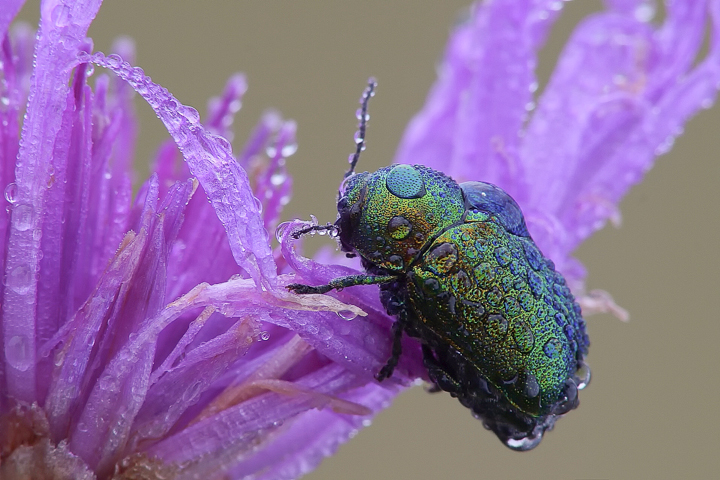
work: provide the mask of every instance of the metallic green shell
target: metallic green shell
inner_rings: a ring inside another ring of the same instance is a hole
[[[442,233],[409,272],[408,293],[412,308],[419,321],[438,337],[451,345],[518,408],[526,413],[537,416],[549,413],[562,393],[566,380],[575,373],[577,341],[584,342],[567,320],[575,317],[575,304],[562,276],[555,272],[551,262],[545,260],[531,239],[507,233],[494,215],[476,213],[461,224]]]
[[[352,237],[346,240],[361,256],[375,265],[391,272],[405,271],[429,240],[443,229],[461,221],[464,210],[463,196],[457,183],[446,175],[423,166],[393,165],[370,174],[362,173],[349,177],[345,186],[344,197],[353,225],[344,229],[352,232]]]

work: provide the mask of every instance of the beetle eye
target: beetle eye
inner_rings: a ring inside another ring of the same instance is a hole
[[[426,192],[424,182],[421,174],[417,169],[410,165],[396,165],[388,174],[386,180],[386,186],[392,194],[399,198],[407,199],[420,198],[424,196]]]
[[[354,173],[344,179],[341,184],[339,188],[339,197],[345,197],[358,183],[362,181],[368,176],[368,172],[363,172],[361,173]]]

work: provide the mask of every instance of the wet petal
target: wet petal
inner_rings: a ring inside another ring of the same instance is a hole
[[[67,76],[75,61],[76,53],[85,40],[87,30],[100,5],[97,1],[80,1],[66,5],[51,0],[42,4],[41,31],[36,48],[34,82],[31,86],[29,101],[21,134],[23,139],[19,150],[16,167],[17,200],[12,209],[6,255],[5,274],[8,284],[3,293],[3,324],[6,359],[6,378],[8,395],[17,399],[31,402],[37,399],[36,384],[36,311],[34,299],[36,294],[39,268],[43,205],[50,175],[50,165],[56,135],[60,129],[68,95]]]
[[[638,182],[657,156],[668,150],[685,121],[701,108],[712,103],[720,77],[717,16],[713,15],[713,41],[707,58],[696,67],[691,68],[691,61],[698,52],[707,16],[706,2],[683,3],[675,2],[668,11],[668,19],[659,32],[655,32],[652,25],[631,17],[623,17],[610,13],[596,15],[578,28],[567,45],[528,129],[521,156],[526,175],[539,187],[528,190],[527,204],[531,232],[542,249],[556,251],[554,258],[564,257],[591,233],[604,225],[606,219],[617,216],[616,206],[629,187]],[[532,216],[556,215],[566,234],[545,236],[541,229],[534,229]]]
[[[409,124],[395,158],[398,163],[423,164],[442,171],[459,181],[478,180],[499,184],[514,196],[519,193],[517,152],[520,131],[537,85],[534,72],[538,51],[541,47],[562,3],[558,1],[524,0],[477,3],[470,19],[452,34],[436,81],[422,110]]]
[[[150,105],[165,124],[183,153],[193,175],[197,176],[226,231],[235,261],[253,277],[257,284],[272,289],[276,275],[276,268],[269,245],[269,239],[260,215],[258,201],[252,194],[246,172],[239,166],[232,155],[230,145],[224,138],[213,135],[206,131],[199,122],[197,111],[182,105],[165,89],[155,84],[137,68],[133,68],[118,57],[105,57],[100,54],[91,57],[87,55],[81,56],[83,61],[92,62],[110,69],[130,84]]]

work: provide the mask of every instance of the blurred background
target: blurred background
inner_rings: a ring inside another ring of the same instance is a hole
[[[458,479],[531,478],[538,479],[715,478],[720,469],[718,348],[720,325],[717,307],[720,290],[720,161],[720,107],[700,112],[686,127],[684,134],[621,204],[622,228],[607,227],[583,244],[576,254],[589,270],[588,287],[606,289],[632,316],[627,325],[605,314],[589,317],[591,384],[581,395],[581,407],[559,422],[536,450],[520,454],[507,449],[456,401],[446,394],[429,395],[421,388],[411,389],[306,479],[412,478],[418,480],[442,477]],[[264,109],[275,108],[298,122],[298,152],[287,161],[294,180],[294,197],[284,218],[317,216],[321,223],[335,220],[335,193],[354,145],[355,111],[367,78],[373,74],[380,82],[371,109],[367,148],[359,169],[371,171],[390,163],[407,121],[421,108],[452,25],[461,18],[468,0],[339,2],[335,0],[252,2],[157,0],[106,0],[90,31],[97,50],[108,52],[114,38],[127,34],[137,42],[137,64],[181,101],[204,112],[207,100],[221,91],[228,76],[237,71],[246,72],[250,87],[236,121],[234,148],[238,151]],[[539,69],[540,93],[547,81],[561,49],[578,20],[603,8],[600,1],[567,2],[541,56]],[[137,152],[137,184],[147,177],[148,161],[168,134],[149,108],[138,100],[141,130]],[[20,18],[37,25],[39,0],[28,1]]]

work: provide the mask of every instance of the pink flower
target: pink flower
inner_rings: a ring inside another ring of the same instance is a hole
[[[0,214],[0,243],[3,274],[0,376],[0,475],[63,471],[75,478],[108,478],[116,472],[127,477],[145,469],[171,477],[294,478],[310,470],[365,424],[401,390],[425,375],[417,342],[406,338],[403,357],[392,379],[379,384],[372,378],[390,355],[392,318],[383,311],[375,287],[354,287],[330,296],[306,297],[288,294],[283,286],[291,282],[320,283],[354,271],[348,267],[322,265],[299,255],[285,236],[281,249],[271,250],[267,232],[274,230],[292,187],[283,162],[295,150],[294,124],[271,112],[262,118],[243,152],[234,156],[226,139],[245,87],[243,76],[233,76],[204,119],[116,55],[92,54],[86,34],[100,1],[44,1],[37,40],[27,31],[5,34],[22,1],[0,0],[0,185],[4,185],[8,209]],[[532,105],[535,57],[556,14],[559,2],[497,0],[477,6],[471,20],[454,31],[437,81],[424,108],[409,127],[395,161],[423,163],[461,180],[480,179],[498,184],[514,196],[525,211],[531,233],[541,248],[580,290],[585,271],[570,255],[580,242],[616,214],[617,201],[663,151],[688,117],[713,101],[720,76],[720,50],[716,34],[706,59],[694,66],[709,8],[715,34],[718,29],[719,2],[676,2],[670,5],[666,23],[656,28],[642,16],[641,2],[616,0],[575,31],[537,108]],[[152,106],[176,142],[160,149],[153,172],[133,199],[130,178],[131,153],[136,132],[130,86]],[[132,48],[121,42],[115,49],[126,61],[132,59]],[[91,62],[112,71],[115,76],[93,74]],[[94,89],[85,83],[90,74],[96,75]],[[600,308],[613,308],[613,303],[599,300]]]

